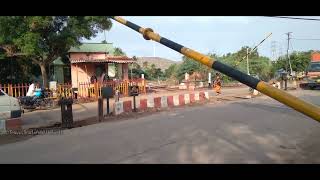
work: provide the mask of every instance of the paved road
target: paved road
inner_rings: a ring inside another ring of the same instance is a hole
[[[263,96],[258,98],[233,102],[216,102],[200,106],[174,109],[170,111],[157,113],[149,116],[130,120],[97,124],[64,131],[62,135],[48,135],[38,136],[24,141],[0,146],[0,163],[320,163],[320,123],[313,120],[267,97]],[[320,91],[300,91],[293,94],[320,105]]]
[[[30,112],[23,114],[22,118],[23,124],[23,128],[25,129],[35,127],[45,126],[52,125],[58,122],[61,122],[61,112],[59,108],[51,110],[46,110]],[[97,116],[98,111],[97,110],[97,102],[91,102],[93,103],[78,104],[74,104],[73,107],[73,116],[75,121],[90,118],[96,116]],[[248,88],[246,87],[239,87],[235,88],[229,88],[223,89],[223,96],[227,96],[235,94],[243,94],[248,92]],[[169,92],[152,94],[146,95],[142,95],[138,96],[137,100],[139,100],[139,98],[147,98],[147,96],[161,96],[168,95],[179,94],[183,93],[183,91],[181,92]],[[114,100],[112,98],[110,101],[110,108],[112,112],[113,104]],[[208,94],[214,96],[214,91],[210,90]],[[132,97],[125,97],[127,98],[122,98],[123,101],[123,99],[128,100],[132,100]],[[106,107],[106,101],[104,101],[104,107]],[[105,112],[106,114],[106,109]]]

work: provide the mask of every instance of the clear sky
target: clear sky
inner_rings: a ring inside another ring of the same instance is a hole
[[[287,42],[285,33],[292,32],[292,38],[301,38],[306,39],[315,38],[320,39],[320,21],[311,21],[284,19],[266,17],[252,16],[122,16],[126,19],[143,27],[149,27],[162,36],[188,47],[203,53],[213,52],[219,55],[225,54],[229,52],[236,52],[243,46],[248,46],[253,47],[256,45],[270,33],[274,33],[257,49],[262,56],[272,57],[272,41],[276,41],[274,50],[278,56],[282,48],[282,54],[286,54]],[[154,48],[155,50],[155,56],[176,60],[181,60],[182,55],[160,44],[144,40],[141,35],[125,26],[112,20],[113,25],[110,31],[106,31],[106,38],[107,42],[111,42],[116,46],[121,48],[126,52],[128,56],[154,56]],[[295,50],[300,51],[313,49],[314,50],[320,50],[320,41],[313,41],[291,40],[290,51]],[[104,33],[99,33],[98,36],[89,40],[84,40],[84,42],[100,42],[105,39]],[[320,18],[320,16],[306,16],[309,18]]]

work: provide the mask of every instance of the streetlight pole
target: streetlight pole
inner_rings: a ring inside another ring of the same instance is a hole
[[[286,33],[288,37],[287,40],[287,55],[290,71],[290,75],[292,75],[292,69],[289,53],[289,48],[290,38],[290,34],[293,32],[290,32]]]
[[[286,70],[284,79],[285,81],[285,86],[284,90],[287,90],[287,83],[288,75],[287,77],[288,71],[288,62],[290,66],[290,76],[292,73],[291,65],[290,61],[289,52],[289,48],[290,34],[293,32],[289,32],[285,34],[288,36],[287,41],[287,58],[288,58],[286,62],[285,68]]]
[[[249,58],[248,60],[249,54],[248,55],[249,51],[249,48],[247,46],[247,56],[246,54],[247,58],[246,57],[247,61],[247,74],[250,75],[249,68]]]

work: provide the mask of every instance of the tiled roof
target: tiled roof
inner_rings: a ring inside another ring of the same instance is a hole
[[[109,56],[105,59],[70,59],[70,62],[73,63],[81,63],[85,62],[100,63],[106,62],[113,63],[134,63],[137,61],[132,58],[129,58],[125,56]]]
[[[59,57],[51,63],[54,65],[65,65],[62,61],[62,59],[63,58]]]
[[[84,43],[77,47],[71,47],[69,51],[67,52],[93,52],[98,53],[96,52],[112,54],[114,53],[114,48],[112,44],[110,43]]]

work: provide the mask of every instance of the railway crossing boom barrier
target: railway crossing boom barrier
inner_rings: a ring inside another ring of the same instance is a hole
[[[120,23],[134,30],[143,35],[143,38],[147,40],[152,40],[157,42],[178,52],[199,62],[228,76],[254,89],[294,109],[319,122],[320,122],[320,107],[305,101],[294,96],[282,90],[276,88],[270,85],[265,82],[244,73],[220,62],[189,48],[183,46],[166,38],[162,37],[158,34],[154,32],[151,28],[144,28],[137,25],[118,16],[109,17]]]

